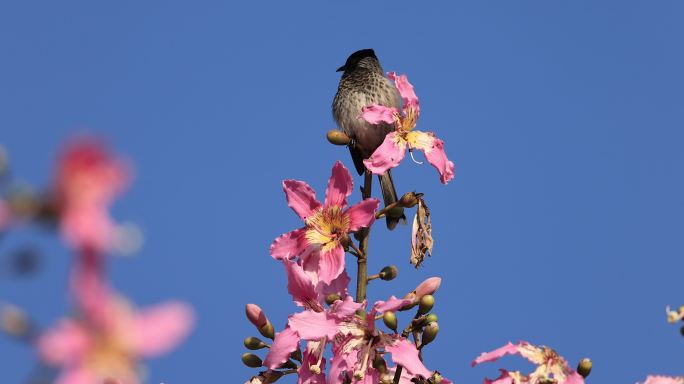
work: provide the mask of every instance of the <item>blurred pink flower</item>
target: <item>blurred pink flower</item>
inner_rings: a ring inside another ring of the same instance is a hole
[[[111,245],[114,225],[109,214],[109,207],[115,198],[126,186],[130,177],[129,169],[121,160],[113,158],[106,150],[102,144],[92,139],[81,139],[74,142],[66,148],[59,162],[56,179],[54,185],[60,217],[60,229],[66,241],[75,248],[81,249],[90,248],[100,251],[106,251]]]
[[[648,376],[645,382],[641,383],[644,384],[684,384],[684,377],[680,377],[658,376]]]
[[[121,299],[112,297],[109,301],[108,321],[104,324],[89,323],[87,318],[70,318],[61,320],[57,325],[41,334],[37,340],[37,350],[44,362],[62,368],[56,384],[92,384],[108,380],[125,384],[139,384],[138,371],[138,362],[140,358],[159,356],[168,352],[184,339],[192,327],[194,315],[191,309],[185,304],[178,302],[170,302],[137,312]]]
[[[364,160],[366,168],[376,174],[383,174],[389,169],[396,167],[404,157],[407,150],[419,149],[423,151],[428,162],[436,168],[440,175],[440,180],[444,185],[454,177],[454,164],[447,158],[442,140],[438,139],[432,132],[422,132],[414,129],[420,113],[419,102],[412,85],[408,81],[406,75],[397,75],[393,72],[389,72],[388,77],[395,82],[395,85],[403,99],[403,107],[401,112],[395,108],[375,104],[363,108],[361,117],[372,124],[386,123],[396,125],[396,130],[387,134],[383,142],[368,159]]]
[[[0,198],[0,232],[1,232],[6,230],[10,223],[12,214],[10,208],[5,200],[4,200]]]
[[[348,240],[348,234],[369,226],[375,221],[375,212],[379,204],[378,199],[367,199],[348,208],[346,198],[353,192],[353,181],[349,172],[339,160],[333,167],[326,191],[325,201],[323,205],[318,201],[312,188],[304,182],[293,180],[284,180],[283,185],[288,204],[305,223],[304,227],[287,233],[275,239],[270,248],[270,255],[278,260],[291,259],[300,256],[306,264],[308,257],[317,257],[317,273],[322,282],[329,284],[343,272],[345,264],[343,241]]]
[[[485,384],[513,384],[528,383],[533,384],[553,380],[558,384],[584,384],[584,378],[569,367],[566,361],[553,350],[544,346],[535,346],[523,341],[517,344],[508,343],[507,345],[490,352],[483,353],[471,363],[473,366],[486,362],[493,362],[506,355],[511,354],[518,354],[525,358],[537,366],[536,370],[529,375],[525,375],[517,371],[508,371],[504,369],[500,369],[501,375],[495,380],[485,379]]]

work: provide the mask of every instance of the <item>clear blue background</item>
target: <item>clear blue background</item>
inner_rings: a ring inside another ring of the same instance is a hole
[[[146,246],[137,257],[112,259],[112,278],[117,288],[143,307],[172,297],[188,300],[199,314],[196,330],[178,351],[150,363],[150,383],[241,383],[255,371],[241,365],[242,339],[255,333],[243,314],[245,302],[259,303],[279,328],[295,308],[287,295],[283,268],[267,254],[274,237],[301,224],[286,206],[279,182],[286,177],[307,180],[321,195],[332,165],[337,158],[352,166],[345,148],[328,145],[324,133],[334,125],[329,108],[340,76],[333,71],[356,49],[374,47],[386,69],[409,74],[423,105],[419,128],[437,132],[458,170],[454,182],[442,187],[433,168],[405,162],[394,173],[399,191],[423,190],[433,211],[435,253],[418,272],[408,266],[409,226],[390,233],[379,225],[371,238],[370,270],[392,263],[401,267],[398,280],[370,284],[371,300],[404,294],[427,276],[440,275],[444,279],[436,307],[442,329],[437,341],[426,352],[427,364],[460,383],[479,383],[485,375],[496,376],[496,366],[525,367],[512,358],[486,367],[469,368],[470,361],[481,352],[520,338],[554,347],[574,365],[581,357],[590,356],[596,364],[589,383],[633,383],[650,373],[683,374],[684,343],[677,326],[666,324],[664,306],[684,303],[682,292],[684,213],[683,151],[684,55],[682,48],[684,5],[681,1],[461,1],[444,5],[409,2],[230,2],[126,1],[43,1],[3,2],[0,6],[0,141],[11,153],[15,174],[40,187],[48,183],[59,144],[78,131],[100,134],[136,164],[136,181],[114,208],[116,219],[137,221],[146,233]],[[3,252],[30,238],[47,254],[43,270],[30,280],[0,279],[0,300],[23,306],[44,327],[70,310],[65,292],[69,255],[55,237],[26,229],[1,245]],[[5,338],[0,339],[1,382],[20,383],[29,373],[35,357],[29,347]]]

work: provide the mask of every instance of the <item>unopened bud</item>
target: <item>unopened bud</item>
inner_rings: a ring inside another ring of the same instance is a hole
[[[383,375],[388,372],[386,362],[382,356],[381,354],[376,354],[372,363],[373,367],[379,371],[381,375]]]
[[[30,328],[30,324],[24,312],[19,308],[9,305],[7,305],[0,308],[0,326],[3,331],[12,336],[17,337],[22,337],[28,335]]]
[[[577,372],[584,378],[585,378],[590,374],[593,365],[591,360],[587,358],[583,358],[579,363],[577,368]]]
[[[382,269],[379,274],[379,277],[383,280],[388,281],[392,280],[397,277],[398,273],[398,270],[396,266],[392,265],[391,266],[387,266]]]
[[[298,367],[298,365],[291,360],[288,360],[283,364],[279,366],[279,368],[292,369],[297,369]]]
[[[244,353],[242,356],[242,362],[247,366],[251,368],[257,368],[262,366],[262,360],[257,356],[251,353]]]
[[[422,297],[421,298],[419,304],[418,314],[421,315],[428,313],[433,308],[435,301],[434,296],[430,295],[426,295]]]
[[[436,322],[438,321],[438,317],[436,314],[432,313],[431,313],[426,316],[425,317],[423,322],[425,323],[423,324],[427,324],[431,322]]]
[[[426,345],[433,341],[436,337],[439,331],[439,326],[437,322],[431,322],[426,325],[423,330],[422,337],[421,342],[422,340],[422,345]]]
[[[386,311],[383,315],[383,321],[386,326],[390,329],[396,332],[397,330],[397,318],[394,312],[390,311]]]
[[[271,323],[267,320],[266,324],[259,328],[258,329],[261,335],[265,337],[270,339],[274,339],[274,329]]]
[[[400,198],[399,203],[402,207],[406,208],[410,208],[415,206],[419,202],[418,197],[423,194],[417,194],[413,192],[409,192],[407,193],[406,193]]]
[[[262,310],[258,305],[254,304],[246,304],[246,315],[248,319],[255,327],[260,328],[264,326],[264,325],[269,322]]]
[[[335,293],[331,293],[326,296],[325,300],[328,305],[331,305],[338,300],[341,300],[341,298],[339,294]]]
[[[437,277],[432,277],[427,279],[417,286],[415,290],[416,296],[419,298],[425,295],[430,295],[434,294],[441,284],[441,278]]]
[[[254,350],[258,350],[267,347],[267,345],[263,341],[256,337],[248,337],[244,339],[244,344],[247,349]]]
[[[327,133],[327,139],[331,144],[338,145],[348,145],[351,141],[351,140],[348,135],[347,135],[343,132],[339,130],[333,129],[334,130],[329,130]]]

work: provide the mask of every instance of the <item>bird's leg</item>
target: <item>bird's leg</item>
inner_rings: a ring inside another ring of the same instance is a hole
[[[368,285],[367,274],[367,269],[368,243],[370,228],[371,227],[360,229],[358,238],[359,242],[360,257],[357,258],[357,281],[356,302],[359,303],[366,299],[367,283]],[[364,184],[361,190],[363,200],[371,197],[372,175],[371,171],[365,170]]]

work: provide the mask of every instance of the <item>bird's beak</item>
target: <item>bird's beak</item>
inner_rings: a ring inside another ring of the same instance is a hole
[[[345,65],[344,65],[340,67],[335,71],[338,72],[345,71],[346,69]]]

